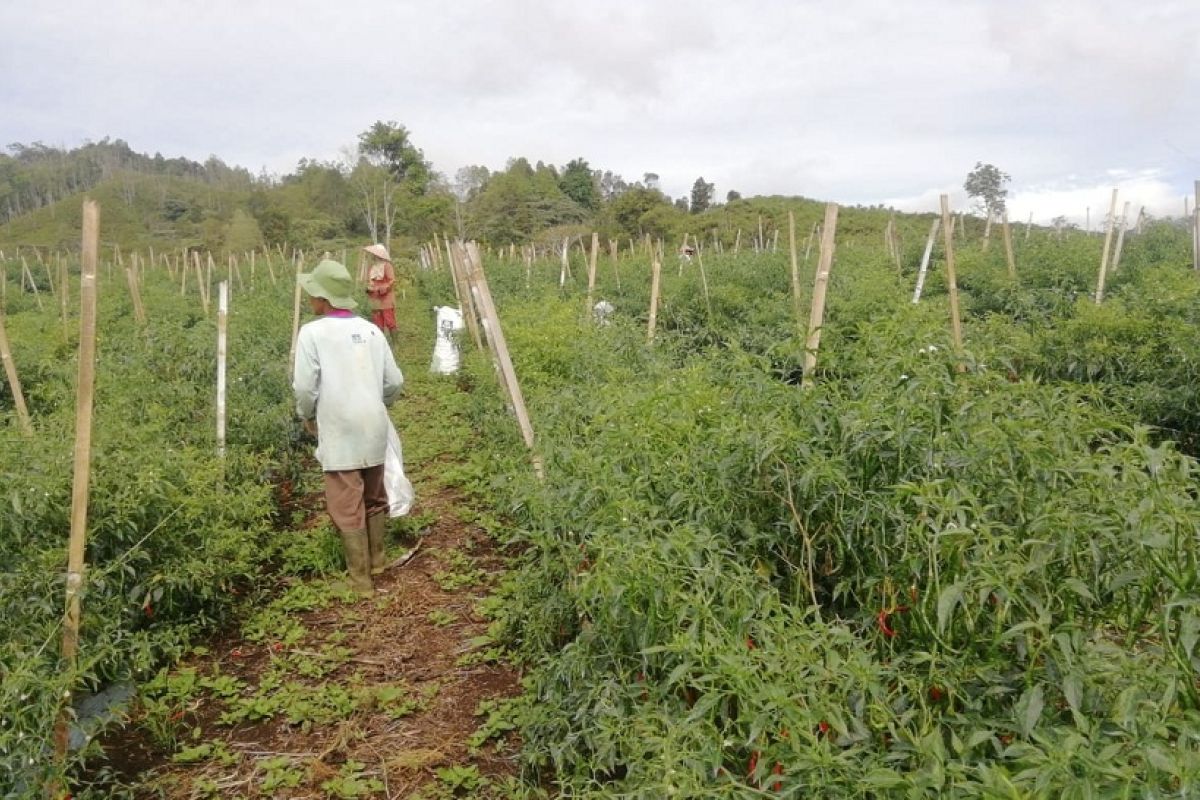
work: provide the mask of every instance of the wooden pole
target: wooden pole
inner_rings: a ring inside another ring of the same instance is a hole
[[[1006,259],[1008,274],[1010,278],[1016,279],[1016,271],[1014,254],[1010,226],[1006,210],[1002,219],[1002,232],[1005,249]]]
[[[1125,201],[1119,225],[1119,229],[1111,267],[1111,272],[1115,274],[1119,266],[1127,225],[1128,213],[1131,205],[1129,201]]]
[[[951,316],[952,339],[956,357],[958,361],[956,368],[958,372],[965,372],[966,368],[962,360],[964,352],[956,277],[956,269],[953,242],[952,218],[950,214],[948,194],[941,194],[940,200],[944,230],[944,241],[948,292]]]
[[[535,449],[535,436],[499,319],[482,265],[477,246],[472,242],[465,250],[468,281],[476,288],[483,318],[487,323],[490,344],[494,360],[501,374],[524,441],[530,453],[535,473],[540,480],[544,480],[544,470],[542,461]]]
[[[739,227],[735,238],[734,249],[733,255],[736,256],[738,254],[740,247],[740,243],[742,232]]]
[[[60,254],[56,254],[56,258],[59,271],[59,281],[60,293],[61,315],[65,332],[69,323],[69,286],[68,273],[66,262]]]
[[[938,230],[943,220],[939,217],[934,219],[924,249],[912,300],[913,305],[919,303],[927,273],[929,263]]]
[[[218,286],[218,308],[217,329],[218,327],[216,400],[217,450],[218,456],[223,459],[226,454],[226,410],[227,336],[229,293],[229,281],[222,281]]]
[[[815,280],[806,340],[802,384],[802,388],[811,388],[814,384],[814,375],[822,330],[828,282],[834,256],[835,238],[839,207],[836,203],[828,203],[826,206],[818,264]]]
[[[94,391],[96,344],[97,271],[99,240],[99,207],[93,200],[85,200],[83,207],[82,229],[80,343],[78,366],[74,467],[66,587],[66,609],[61,656],[71,674],[76,669],[80,630],[81,608],[80,596],[84,583],[85,557]],[[60,760],[66,757],[68,741],[68,728],[66,710],[70,704],[70,691],[62,702],[55,732],[55,750]]]
[[[992,226],[992,213],[990,209],[986,213],[986,222],[983,236],[982,249],[983,252],[988,252],[990,243],[990,234]]]
[[[788,214],[790,262],[791,268],[791,278],[794,312],[796,316],[796,322],[799,330],[803,330],[801,286],[795,230],[795,220],[793,211],[789,209]]]
[[[619,246],[617,240],[610,240],[610,245],[611,261],[614,273],[615,285],[617,292],[621,292],[621,287],[619,271]]]
[[[0,355],[13,399],[22,431],[27,436],[32,436],[33,430],[30,416],[26,404],[8,339],[5,326],[4,314],[0,313]]]
[[[653,257],[652,266],[652,273],[651,294],[648,325],[648,342],[653,342],[656,328],[657,311],[660,291],[661,269],[661,263],[657,257]]]
[[[599,247],[599,240],[598,233],[593,232],[592,236],[590,257],[588,271],[587,302],[587,315],[591,315],[593,297],[596,280],[597,263]]]
[[[1118,189],[1114,186],[1112,193],[1106,234],[1097,283],[1095,302],[1099,305],[1103,301],[1108,264],[1114,226],[1118,193]]]

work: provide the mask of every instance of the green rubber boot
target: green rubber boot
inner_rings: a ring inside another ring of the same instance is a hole
[[[386,529],[387,515],[383,511],[367,517],[367,529],[369,545],[370,574],[377,575],[384,573],[386,563]]]
[[[368,535],[366,530],[362,529],[341,532],[342,543],[349,576],[349,588],[361,597],[374,596],[374,587],[371,577]]]

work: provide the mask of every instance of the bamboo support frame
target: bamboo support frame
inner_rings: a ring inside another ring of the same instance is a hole
[[[802,388],[809,389],[814,385],[814,374],[823,326],[823,321],[828,283],[833,262],[836,230],[839,208],[836,203],[828,203],[826,207],[817,269],[815,278],[810,315],[808,322],[802,378]]]
[[[293,319],[291,335],[291,341],[288,359],[290,373],[294,379],[300,316],[302,290],[299,280],[302,268],[302,262],[299,258],[295,260],[295,274],[293,304]]]
[[[588,270],[587,301],[587,313],[591,315],[592,304],[596,279],[597,263],[599,248],[599,238],[598,233],[592,232],[591,249]]]

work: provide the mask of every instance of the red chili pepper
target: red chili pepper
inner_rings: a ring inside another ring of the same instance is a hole
[[[935,702],[941,701],[943,699],[944,695],[942,688],[936,685],[931,685],[929,689],[929,697]]]
[[[883,634],[889,638],[896,637],[896,631],[889,627],[887,621],[891,613],[886,609],[881,609],[877,615],[877,622],[879,627]]]
[[[283,644],[280,642],[273,642],[272,646],[273,651],[278,652],[283,651]]]
[[[234,658],[240,658],[244,655],[243,651],[239,648],[235,648],[230,651],[230,655]]]
[[[752,650],[757,649],[754,640],[748,635],[746,638],[746,644],[748,649]]]
[[[783,772],[783,769],[781,764],[777,762],[772,769],[772,774],[778,776],[782,776]],[[782,781],[776,781],[773,785],[773,791],[780,791],[782,787]]]
[[[828,722],[824,720],[821,720],[818,725],[819,734],[823,735],[828,733],[830,729],[830,726]]]
[[[143,607],[144,614],[148,617],[152,618],[154,615],[154,610],[151,604],[148,601]]]
[[[785,727],[780,730],[780,737],[783,739],[787,739],[790,737],[790,733],[789,728]]]
[[[761,751],[755,750],[751,754],[748,764],[747,773],[747,778],[752,778],[756,769],[759,758],[760,752]]]

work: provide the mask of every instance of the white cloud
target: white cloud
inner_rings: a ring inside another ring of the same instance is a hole
[[[71,144],[107,136],[125,138],[134,148],[202,159],[212,153],[255,170],[289,171],[300,155],[331,160],[375,120],[399,120],[440,170],[449,174],[467,163],[501,167],[513,155],[562,164],[577,156],[633,179],[654,170],[671,196],[685,195],[698,175],[716,183],[718,192],[801,194],[852,203],[927,203],[943,190],[957,191],[975,161],[990,161],[1013,175],[1013,207],[1086,206],[1113,181],[1103,174],[1121,164],[1156,171],[1154,179],[1123,179],[1156,206],[1187,189],[1200,170],[1200,147],[1192,146],[1200,119],[1196,47],[1200,32],[1200,6],[1178,0],[1145,0],[1134,8],[1120,0],[911,0],[902,4],[875,0],[777,2],[528,0],[421,2],[278,0],[158,0],[63,0],[51,5],[0,1],[0,144],[15,141]],[[1062,175],[1093,176],[1061,187]]]

